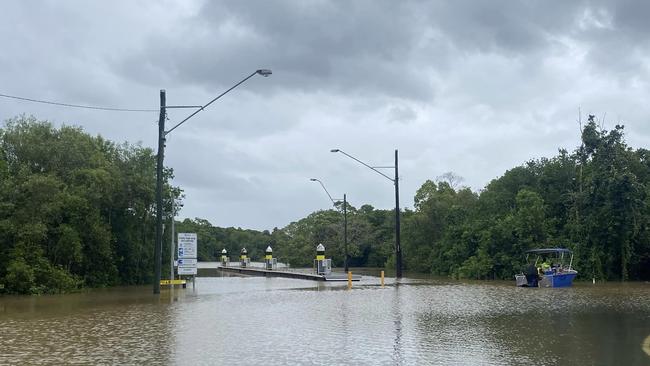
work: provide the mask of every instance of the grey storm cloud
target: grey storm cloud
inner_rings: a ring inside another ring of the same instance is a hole
[[[476,191],[509,169],[530,159],[554,155],[558,148],[574,149],[578,143],[578,110],[600,116],[606,126],[624,122],[628,141],[634,147],[647,146],[650,132],[648,99],[650,95],[650,3],[645,1],[343,1],[194,1],[34,2],[6,1],[0,14],[0,93],[82,104],[156,109],[159,89],[166,89],[168,104],[203,104],[260,67],[274,70],[270,78],[255,77],[167,136],[166,164],[177,173],[174,182],[187,190],[182,216],[203,217],[217,225],[262,228],[280,227],[330,204],[309,178],[321,178],[335,195],[347,194],[352,204],[391,208],[393,201],[391,183],[351,161],[328,151],[338,147],[371,164],[391,165],[394,148],[400,151],[402,202],[409,207],[415,192],[423,182],[453,171]],[[157,114],[120,114],[61,108],[0,99],[0,120],[25,113],[60,124],[74,124],[118,142],[127,140],[155,148]],[[187,111],[170,111],[168,126],[183,119]]]
[[[156,84],[160,79],[194,84],[209,88],[231,84],[234,75],[263,66],[272,67],[282,78],[271,87],[253,86],[253,90],[263,93],[281,88],[311,92],[323,90],[327,92],[368,96],[373,94],[429,102],[437,93],[435,77],[454,68],[454,60],[476,54],[502,54],[510,58],[526,58],[525,64],[533,70],[563,40],[573,40],[584,45],[589,53],[588,60],[599,66],[621,67],[621,71],[638,70],[641,65],[634,54],[645,43],[648,25],[641,14],[648,14],[648,5],[637,2],[572,2],[556,1],[520,2],[502,1],[406,2],[376,1],[339,2],[319,1],[296,2],[292,1],[206,1],[194,13],[183,20],[184,26],[172,32],[151,35],[142,49],[114,62],[114,67],[128,77]]]
[[[190,24],[177,34],[153,36],[150,46],[114,65],[131,77],[140,77],[146,80],[155,80],[160,73],[169,78],[204,86],[223,85],[232,81],[223,77],[264,66],[271,67],[281,78],[270,90],[282,87],[309,92],[324,90],[340,93],[365,93],[369,92],[413,98],[431,96],[431,87],[418,69],[408,70],[404,69],[418,40],[417,27],[410,26],[416,13],[399,3],[383,3],[381,7],[371,3],[357,2],[348,4],[325,2],[205,2],[196,15],[186,20]],[[158,70],[148,67],[161,59]]]

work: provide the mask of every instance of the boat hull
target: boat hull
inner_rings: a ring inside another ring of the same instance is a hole
[[[561,273],[549,274],[544,275],[539,281],[528,278],[525,276],[520,274],[515,276],[516,282],[517,287],[540,287],[555,288],[568,287],[572,286],[572,283],[577,274],[578,273],[574,271]]]
[[[522,274],[517,274],[519,275],[515,275],[516,285],[516,286],[521,287],[538,287],[538,282],[536,276],[534,278],[528,277]]]
[[[568,287],[572,286],[572,283],[577,274],[578,273],[569,272],[567,273],[561,273],[555,274],[551,276],[552,286],[550,287]]]

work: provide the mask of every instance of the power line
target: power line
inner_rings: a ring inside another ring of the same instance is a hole
[[[49,101],[35,99],[16,96],[3,94],[0,94],[0,97],[9,98],[19,100],[32,102],[46,104],[68,107],[88,109],[97,110],[112,111],[125,112],[160,112],[156,109],[137,109],[117,108],[103,107],[82,105]]]

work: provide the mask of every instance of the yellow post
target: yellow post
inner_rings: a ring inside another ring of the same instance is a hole
[[[352,273],[350,270],[348,273],[348,288],[351,288],[352,286]]]
[[[384,271],[381,271],[381,286],[384,287]]]

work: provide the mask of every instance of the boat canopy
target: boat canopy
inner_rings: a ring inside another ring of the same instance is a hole
[[[572,253],[571,250],[564,248],[544,248],[542,249],[534,249],[526,251],[526,253],[542,254],[557,253]]]

